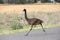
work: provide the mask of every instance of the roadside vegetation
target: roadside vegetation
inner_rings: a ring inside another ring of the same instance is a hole
[[[20,14],[16,13],[10,13],[12,14],[8,13],[0,13],[0,35],[3,34],[13,34],[19,32],[24,32],[29,31],[30,27],[29,28],[30,24],[29,26],[28,23],[26,21],[23,13]],[[44,21],[43,25],[45,29],[50,28],[56,27],[60,26],[60,12],[31,12],[27,14],[29,18],[33,18],[33,17],[41,19]],[[40,26],[41,25],[38,25],[32,29],[37,30],[39,29],[42,30]],[[33,15],[33,13],[34,13],[34,14]]]

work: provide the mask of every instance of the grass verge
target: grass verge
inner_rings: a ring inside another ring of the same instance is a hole
[[[30,27],[26,26],[24,29],[14,30],[0,30],[0,35],[2,35],[5,34],[3,35],[8,34],[14,34],[20,32],[25,32],[29,31]],[[45,25],[44,27],[45,29],[50,28],[52,28],[60,26],[60,22],[59,24],[55,24]],[[33,28],[33,30],[37,30],[40,29],[41,31],[41,27],[39,27],[39,24],[37,27]]]

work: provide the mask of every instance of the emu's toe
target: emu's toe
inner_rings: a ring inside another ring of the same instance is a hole
[[[44,32],[46,31],[44,30],[43,30]]]

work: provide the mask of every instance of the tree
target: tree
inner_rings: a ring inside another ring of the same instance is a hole
[[[3,2],[4,1],[0,0],[1,5]]]
[[[55,0],[56,2],[60,2],[60,0]]]
[[[34,3],[37,3],[37,0],[34,0]]]

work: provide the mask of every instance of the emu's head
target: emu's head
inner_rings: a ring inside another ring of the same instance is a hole
[[[26,11],[26,9],[23,9],[23,11]]]

